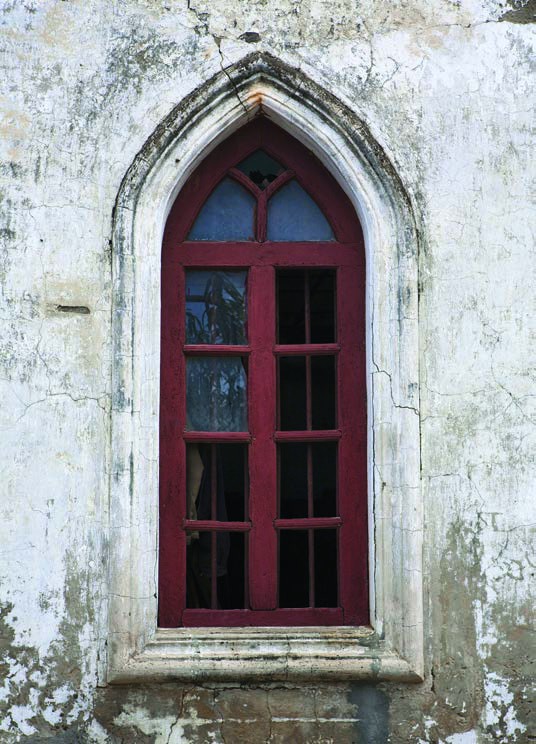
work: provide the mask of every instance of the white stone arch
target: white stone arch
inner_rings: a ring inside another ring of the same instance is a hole
[[[215,77],[180,103],[165,119],[142,148],[123,180],[114,211],[113,240],[113,395],[111,450],[110,571],[108,681],[181,678],[250,679],[301,678],[374,678],[421,679],[423,669],[422,502],[420,476],[418,341],[418,234],[409,198],[385,153],[356,114],[301,73],[268,55],[254,54]],[[372,629],[329,628],[321,631],[281,629],[156,630],[157,602],[158,437],[160,333],[160,255],[164,225],[176,195],[198,163],[218,144],[262,109],[263,113],[307,145],[327,167],[350,198],[362,223],[367,253],[370,566]]]

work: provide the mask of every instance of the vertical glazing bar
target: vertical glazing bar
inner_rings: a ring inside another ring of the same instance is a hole
[[[186,448],[182,435],[186,419],[185,360],[181,352],[185,333],[184,272],[181,266],[173,265],[162,268],[162,306],[167,310],[162,314],[161,341],[160,456],[159,565],[159,626],[164,627],[177,627],[181,622],[186,600],[186,534],[181,526],[186,514]]]
[[[311,356],[305,356],[306,372],[306,422],[307,430],[312,430],[312,407],[311,384]],[[309,271],[305,270],[305,277],[304,287],[305,295],[305,343],[310,345],[310,339],[311,335],[310,330],[311,325],[310,318],[310,278]]]
[[[216,449],[217,445],[211,443],[210,448],[210,458],[211,476],[210,474],[211,482],[211,520],[218,520],[217,505],[217,460]]]
[[[314,561],[314,529],[308,529],[308,559],[309,581],[309,607],[315,607],[315,584]]]
[[[309,607],[315,607],[314,544],[314,535],[313,530],[308,530],[308,559],[309,581]],[[309,432],[312,428],[312,393],[311,370],[311,358],[309,355],[305,357],[306,369],[306,425]],[[311,340],[311,320],[310,283],[310,272],[306,269],[305,274],[304,290],[305,292],[305,340],[306,344],[310,344]],[[307,444],[307,483],[308,517],[313,517],[313,478],[312,449],[310,444]]]
[[[252,610],[275,610],[277,598],[277,538],[274,522],[277,506],[277,483],[276,448],[274,440],[276,388],[275,361],[273,350],[275,339],[275,273],[273,267],[253,266],[250,271],[250,301],[248,305],[250,312],[250,322],[249,327],[251,352],[249,370],[249,423],[252,440],[249,469],[250,492],[256,496],[250,500],[249,509],[252,526],[249,539],[250,553],[249,593]]]
[[[262,242],[266,240],[267,205],[267,195],[265,190],[258,197],[256,209],[256,225],[257,241]]]
[[[364,624],[368,622],[367,469],[367,404],[365,392],[367,384],[366,374],[365,297],[365,268],[364,255],[360,257],[361,266],[347,267],[337,272],[338,338],[341,348],[337,365],[339,390],[338,397],[338,423],[342,434],[339,444],[338,482],[339,490],[339,512],[342,522],[339,532],[339,559],[340,603],[344,609],[345,622],[352,624]]]
[[[244,534],[243,550],[244,570],[244,609],[250,609],[249,589],[249,531]],[[248,466],[249,460],[249,446],[245,446],[243,451],[245,452],[244,459],[244,520],[249,522],[249,470]]]
[[[211,484],[211,520],[218,520],[217,505],[217,491],[218,487],[217,478],[217,445],[211,443],[210,448]],[[217,534],[214,530],[211,534],[211,609],[218,609],[217,594],[217,544],[218,538]]]
[[[217,545],[218,533],[212,530],[211,535],[211,609],[218,609],[217,584]]]

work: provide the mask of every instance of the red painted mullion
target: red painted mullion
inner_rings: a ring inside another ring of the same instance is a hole
[[[268,201],[272,195],[290,180],[295,177],[295,172],[291,170],[287,170],[282,173],[268,185],[265,191],[267,199]]]
[[[160,627],[178,627],[186,599],[185,583],[181,578],[186,576],[186,535],[180,526],[186,515],[186,448],[181,436],[185,418],[186,395],[184,361],[181,357],[180,349],[184,341],[184,308],[182,301],[184,294],[184,272],[178,265],[162,272],[161,287],[162,306],[165,310],[162,315],[161,334],[160,444],[159,515],[159,594],[158,623]]]
[[[218,605],[217,590],[217,532],[212,530],[211,535],[211,605],[212,609],[217,609]],[[211,516],[212,520],[217,520],[217,473],[216,450],[216,444],[210,445],[211,467]]]
[[[266,241],[267,219],[267,195],[266,191],[261,191],[257,200],[256,223],[256,231],[257,241],[262,242]]]
[[[231,521],[227,522],[215,520],[191,520],[185,519],[183,522],[184,529],[188,531],[235,531],[246,532],[251,529],[251,524],[248,522],[239,522]]]
[[[234,167],[229,169],[228,175],[245,187],[250,193],[257,197],[262,193],[258,186],[251,181],[243,172]]]
[[[274,353],[279,356],[306,355],[316,356],[323,355],[333,355],[338,353],[340,349],[339,344],[285,344],[287,345],[276,344],[274,348]]]
[[[309,607],[315,607],[315,575],[314,568],[315,564],[314,545],[314,533],[312,529],[308,529],[308,551]],[[312,400],[311,377],[311,356],[305,356],[306,380],[306,424],[307,430],[312,430]],[[311,344],[310,331],[311,322],[310,315],[310,274],[307,269],[305,272],[304,292],[305,326],[305,345]],[[311,444],[308,442],[306,455],[307,459],[307,486],[308,516],[310,519],[313,515],[313,472],[312,451]]]
[[[218,608],[217,590],[217,532],[213,530],[210,534],[211,538],[211,608],[215,610]]]
[[[249,562],[249,530],[244,535],[243,549],[244,551],[244,604],[245,608],[249,608],[250,604],[249,589],[249,577],[250,573]],[[248,522],[251,529],[249,505],[250,501],[249,476],[249,446],[246,450],[246,456],[244,459],[244,520]]]
[[[311,517],[309,518],[293,518],[283,519],[279,518],[274,520],[274,527],[279,530],[284,529],[292,529],[301,530],[309,528],[312,529],[328,529],[340,527],[342,524],[342,519],[339,517]]]
[[[339,426],[342,432],[339,448],[338,486],[339,490],[339,512],[343,522],[339,532],[340,599],[345,615],[345,622],[352,624],[365,624],[369,623],[368,599],[367,470],[367,416],[366,403],[365,276],[364,255],[354,268],[337,272],[337,312],[339,340],[341,349],[338,359],[338,374],[339,402],[338,408]]]
[[[277,560],[277,541],[273,523],[276,516],[276,495],[277,489],[276,466],[276,448],[273,440],[276,392],[275,361],[272,351],[275,338],[275,273],[272,267],[253,267],[250,272],[249,283],[249,323],[250,343],[252,350],[249,367],[249,391],[248,402],[249,424],[252,441],[250,449],[250,491],[253,495],[249,505],[252,528],[249,539],[249,566],[250,570],[249,591],[251,608],[255,610],[268,610],[276,608],[277,594],[276,564]]]
[[[249,443],[251,439],[249,432],[213,432],[187,431],[183,433],[184,440],[189,443]]]
[[[196,355],[219,356],[247,356],[250,352],[250,346],[215,344],[201,344],[197,345],[189,344],[185,344],[183,350],[185,355]]]
[[[274,434],[274,440],[284,442],[306,442],[310,441],[317,442],[338,441],[341,437],[343,433],[339,430],[314,430],[310,431],[276,431]]]
[[[165,267],[175,264],[190,268],[200,268],[211,266],[222,268],[238,269],[250,266],[303,267],[337,268],[354,265],[356,261],[356,253],[361,249],[358,243],[339,244],[331,242],[273,242],[267,241],[263,243],[253,242],[223,242],[199,241],[173,244],[168,243],[163,258]]]
[[[223,626],[234,627],[267,626],[277,627],[294,626],[331,626],[345,624],[342,610],[338,608],[292,608],[267,611],[193,609],[186,610],[183,614],[183,623],[185,627],[204,627]]]

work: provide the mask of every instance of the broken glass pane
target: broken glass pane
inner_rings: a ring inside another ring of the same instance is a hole
[[[280,173],[284,172],[285,168],[282,166],[262,150],[259,150],[250,155],[236,167],[263,191]]]

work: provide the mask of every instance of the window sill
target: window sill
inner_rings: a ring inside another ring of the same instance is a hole
[[[108,682],[117,684],[138,682],[182,680],[187,681],[298,681],[325,680],[329,681],[376,680],[421,681],[421,677],[408,662],[395,653],[368,627],[301,627],[295,628],[205,628],[159,629],[141,652],[133,656],[121,669],[109,669]]]

